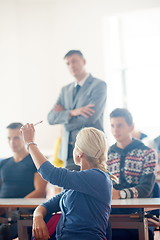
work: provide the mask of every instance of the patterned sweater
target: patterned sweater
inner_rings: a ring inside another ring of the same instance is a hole
[[[155,179],[155,169],[157,160],[157,156],[156,152],[152,149],[146,146],[142,142],[133,139],[133,141],[126,147],[124,149],[118,148],[116,144],[112,145],[109,149],[108,154],[108,159],[107,163],[109,172],[114,175],[116,175],[119,179],[119,184],[115,184],[114,187],[115,189],[120,190],[124,189],[127,194],[127,198],[135,198],[152,197],[152,193],[154,185]]]

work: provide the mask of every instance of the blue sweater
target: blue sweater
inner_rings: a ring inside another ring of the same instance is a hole
[[[92,169],[76,172],[78,171],[70,171],[66,169],[62,168],[58,168],[54,167],[51,163],[45,161],[38,170],[44,179],[55,185],[57,185],[64,188],[66,190],[54,197],[42,205],[47,209],[47,213],[49,214],[54,212],[61,211],[62,215],[57,227],[56,236],[57,240],[63,239],[76,240],[106,240],[106,231],[108,224],[108,220],[109,218],[112,192],[112,183],[108,174],[100,170],[96,169]]]

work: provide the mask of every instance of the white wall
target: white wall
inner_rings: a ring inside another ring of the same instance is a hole
[[[4,0],[0,0],[0,85],[1,89],[0,98],[0,157],[5,155],[10,154],[7,145],[5,133],[5,129],[6,125],[13,121],[32,122],[36,122],[42,119],[45,122],[37,127],[37,141],[39,145],[45,152],[52,151],[53,145],[60,129],[60,126],[49,126],[46,119],[48,112],[57,98],[60,88],[65,84],[72,80],[63,61],[63,57],[66,52],[71,49],[80,49],[86,57],[88,63],[86,68],[96,76],[105,80],[105,60],[103,44],[102,23],[103,16],[118,13],[143,9],[160,7],[160,0],[68,0],[14,0],[10,1]]]

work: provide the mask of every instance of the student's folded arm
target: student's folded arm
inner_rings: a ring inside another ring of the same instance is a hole
[[[139,184],[136,186],[135,187],[138,192],[138,196],[136,197],[141,198],[146,198],[151,196],[153,189],[155,181],[155,176],[152,172],[151,174],[147,174],[142,176]],[[133,190],[133,196],[132,196],[134,199],[134,188],[132,188]]]
[[[155,179],[155,172],[157,161],[157,154],[154,149],[149,148],[144,157],[144,162],[142,176],[140,180],[140,184],[136,186],[136,188],[138,191],[138,197],[143,198],[151,196],[151,194],[153,190]]]
[[[93,115],[87,118],[81,115],[75,117],[71,117],[68,122],[68,123],[65,124],[65,127],[67,131],[71,131],[82,128],[83,127],[91,126],[92,122],[94,124],[99,118],[104,111],[105,106],[106,102],[106,85],[105,83],[101,83],[101,85],[96,88],[92,93],[92,95],[91,97],[85,105],[94,104],[94,108],[93,106],[92,108],[94,111]]]
[[[129,188],[131,189],[133,193],[133,197],[136,197],[136,194],[138,198],[143,198],[150,197],[152,193],[155,181],[155,172],[157,161],[157,156],[156,152],[152,149],[149,148],[146,152],[144,156],[144,161],[142,173],[139,184],[133,188]],[[137,194],[136,191],[134,195],[134,192],[136,189],[137,190]]]

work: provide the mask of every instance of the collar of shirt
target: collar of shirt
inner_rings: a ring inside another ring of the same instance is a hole
[[[79,83],[75,82],[75,88],[78,84],[79,85],[82,87],[84,84],[86,80],[89,76],[91,74],[87,73],[85,77],[79,82],[77,82]]]

